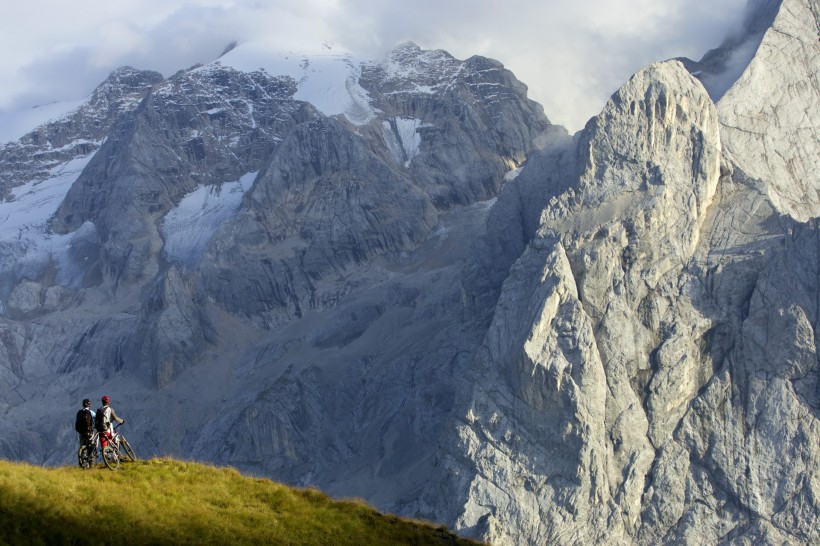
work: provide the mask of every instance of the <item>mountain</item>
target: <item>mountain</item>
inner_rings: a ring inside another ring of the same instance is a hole
[[[744,72],[715,104],[702,84],[677,61],[655,64],[634,75],[575,139],[574,162],[560,158],[540,164],[530,187],[549,198],[532,239],[505,279],[491,325],[455,403],[450,424],[455,430],[438,452],[439,465],[418,506],[422,513],[438,514],[494,544],[597,543],[815,543],[819,539],[817,489],[819,395],[817,350],[818,242],[816,197],[818,188],[818,75],[817,5],[786,1],[755,6],[773,16]],[[568,180],[556,189],[544,173],[568,170]],[[741,39],[723,46],[727,57]],[[749,21],[761,21],[760,11],[751,11]]]
[[[363,62],[334,49],[308,54],[268,54],[267,68],[256,61],[260,52],[240,45],[214,63],[185,70],[145,88],[114,86],[123,72],[149,82],[155,75],[126,69],[116,72],[97,90],[121,89],[127,107],[98,135],[84,136],[78,129],[94,124],[91,108],[77,110],[2,148],[14,166],[24,145],[32,158],[56,148],[49,134],[94,144],[67,148],[63,163],[48,163],[29,180],[8,189],[3,208],[0,372],[1,454],[8,458],[51,464],[70,462],[74,436],[62,415],[80,399],[110,393],[142,453],[172,454],[226,464],[300,485],[318,485],[334,495],[364,497],[386,509],[416,496],[426,480],[469,352],[479,344],[487,316],[467,317],[461,306],[463,267],[507,173],[523,164],[534,150],[550,141],[570,140],[565,130],[550,125],[541,107],[526,98],[526,87],[498,62],[476,56],[461,62],[447,54],[404,43],[381,62]]]
[[[446,523],[458,532],[497,544],[813,543],[818,541],[820,443],[817,327],[820,296],[818,86],[820,9],[810,0],[752,0],[744,29],[698,61],[679,59],[654,64],[636,73],[576,136],[552,124],[510,71],[482,56],[464,60],[404,43],[380,61],[363,61],[330,45],[317,53],[272,52],[241,43],[214,62],[166,78],[128,68],[114,73],[80,108],[0,148],[0,179],[6,200],[0,204],[0,413],[0,456],[50,465],[72,462],[71,414],[81,398],[110,394],[141,453],[171,454],[235,467],[297,485],[318,486],[332,495],[363,497],[380,509]]]

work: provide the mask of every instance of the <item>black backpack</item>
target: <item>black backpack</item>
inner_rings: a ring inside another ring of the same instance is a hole
[[[91,422],[90,409],[84,408],[77,412],[76,416],[75,425],[75,430],[80,434],[88,434],[91,430]]]
[[[107,408],[100,407],[96,412],[95,421],[95,427],[98,432],[105,432],[108,430],[109,420],[107,419],[106,410]]]

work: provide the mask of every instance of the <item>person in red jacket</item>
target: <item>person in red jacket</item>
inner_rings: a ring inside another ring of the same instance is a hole
[[[113,437],[113,421],[117,421],[120,425],[126,421],[119,417],[110,405],[110,396],[104,395],[101,400],[103,405],[97,412],[96,417],[96,427],[100,434],[100,439],[103,449]]]

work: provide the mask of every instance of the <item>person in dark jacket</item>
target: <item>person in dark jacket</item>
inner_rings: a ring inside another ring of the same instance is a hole
[[[90,409],[90,400],[85,398],[82,402],[83,406],[78,412],[76,418],[76,423],[75,428],[78,434],[80,446],[91,446],[91,444],[94,432],[95,412]]]

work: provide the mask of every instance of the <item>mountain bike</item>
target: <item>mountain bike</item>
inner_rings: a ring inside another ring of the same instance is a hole
[[[137,460],[134,450],[123,434],[116,432],[121,425],[116,425],[111,437],[108,441],[107,445],[102,449],[102,459],[107,468],[114,470],[118,469],[121,461],[128,462],[133,462]]]
[[[93,467],[96,458],[98,454],[98,449],[97,449],[99,433],[94,433],[91,440],[88,444],[81,445],[78,452],[78,463],[80,468],[87,469]]]

